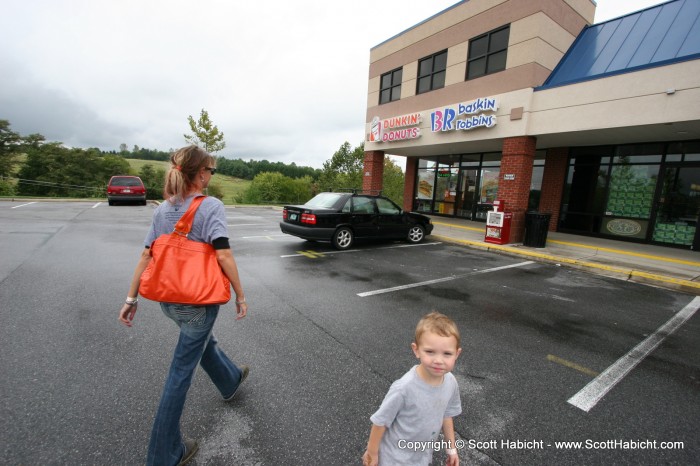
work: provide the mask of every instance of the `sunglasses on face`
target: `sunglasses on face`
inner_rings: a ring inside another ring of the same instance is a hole
[[[211,172],[211,175],[214,175],[215,174],[217,169],[214,167],[205,167],[205,169]]]

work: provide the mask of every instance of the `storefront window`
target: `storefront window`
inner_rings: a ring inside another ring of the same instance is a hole
[[[436,211],[441,214],[452,215],[454,212],[454,204],[456,199],[459,168],[459,157],[456,162],[450,163],[440,163],[437,172],[437,177],[435,195],[436,202],[435,207]]]
[[[698,216],[700,209],[700,143],[696,141],[666,143],[634,144],[614,147],[588,147],[572,149],[560,216],[560,226],[562,230],[643,241],[649,241],[684,247],[691,247],[698,242]]]
[[[437,162],[436,158],[428,159],[424,158],[420,158],[422,159],[419,159],[419,166],[418,164],[419,169],[422,168],[435,168],[437,163]]]
[[[658,165],[613,165],[611,174],[605,215],[614,216],[621,216],[637,218],[646,218],[650,216],[659,167]]]
[[[487,153],[483,155],[482,162],[482,166],[500,166],[501,162],[502,155],[499,151],[498,153]]]
[[[700,212],[700,166],[672,166],[664,169],[662,173],[662,183],[652,240],[656,242],[688,247],[692,246],[697,235],[698,216]]]
[[[605,216],[602,221],[600,233],[610,235],[641,239],[646,238],[658,173],[659,165],[636,165],[622,164],[612,166],[608,196],[605,212]]]
[[[700,141],[693,141],[691,142],[686,142],[682,143],[684,156],[684,161],[700,161]]]
[[[662,155],[664,150],[664,145],[659,143],[652,143],[650,144],[639,144],[618,146],[615,154],[614,163],[660,163],[662,159]]]
[[[466,218],[485,220],[487,211],[492,209],[492,203],[497,198],[500,161],[501,153],[491,153],[487,154],[475,154],[453,155],[431,158],[419,159],[418,165],[414,203],[414,210],[431,213],[449,215],[455,215]]]
[[[591,233],[599,231],[604,206],[608,175],[610,158],[607,154],[612,153],[613,147],[600,147],[598,148],[580,148],[583,150],[572,150],[572,157],[570,161],[564,193],[560,223],[560,227],[564,230],[571,230]]]
[[[434,194],[435,178],[435,170],[429,169],[419,169],[418,172],[415,203],[415,210],[419,212],[432,212],[432,203]]]
[[[500,168],[483,168],[480,173],[479,194],[478,204],[476,210],[475,218],[481,220],[486,220],[487,211],[493,210],[493,202],[497,199]]]

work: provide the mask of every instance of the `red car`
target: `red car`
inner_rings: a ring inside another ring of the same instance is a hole
[[[125,176],[112,176],[108,184],[107,191],[108,204],[111,206],[118,202],[137,202],[146,206],[146,189],[141,179],[137,176]]]

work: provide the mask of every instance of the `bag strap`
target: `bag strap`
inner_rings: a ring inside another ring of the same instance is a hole
[[[183,236],[187,237],[191,230],[194,219],[195,214],[200,205],[207,196],[203,195],[199,195],[192,200],[190,205],[188,209],[176,224],[173,233]]]

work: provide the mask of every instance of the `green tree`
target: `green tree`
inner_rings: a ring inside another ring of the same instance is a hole
[[[112,155],[106,155],[101,158],[101,179],[108,180],[112,176],[125,174],[129,173],[130,166],[127,160],[120,156],[111,154]]]
[[[164,190],[165,174],[165,169],[155,169],[151,164],[147,164],[142,166],[139,172],[139,176],[142,180],[146,189],[147,195],[147,199],[161,199]]]
[[[383,185],[382,191],[383,195],[389,198],[401,206],[403,205],[403,196],[404,192],[405,176],[401,168],[392,160],[385,156],[384,164],[383,179],[382,183]]]
[[[84,197],[96,194],[95,190],[100,185],[90,183],[94,178],[94,173],[99,173],[97,158],[92,152],[85,153],[79,149],[70,149],[62,147],[60,143],[51,143],[27,149],[27,159],[19,174],[20,180],[19,193],[25,195]]]
[[[83,150],[78,148],[65,148],[59,143],[47,143],[27,146],[26,150],[27,158],[19,172],[20,183],[18,188],[19,194],[28,195],[77,197],[103,197],[108,179],[111,175],[128,173],[129,167],[128,161],[117,155],[103,156],[98,149]]]
[[[193,134],[189,135],[185,133],[184,137],[187,142],[204,148],[207,152],[212,153],[222,150],[225,146],[224,138],[224,134],[212,123],[206,110],[202,109],[200,115],[199,120],[195,121],[191,114],[188,118],[188,123]]]
[[[277,172],[266,172],[256,175],[244,196],[243,202],[253,204],[285,204],[289,203],[298,204],[303,204],[312,197],[312,178],[308,176],[301,178],[293,179]]]
[[[324,162],[318,183],[321,191],[344,189],[362,189],[364,157],[364,142],[353,150],[349,142],[346,141],[333,155],[332,158]]]
[[[21,152],[22,139],[19,133],[10,130],[10,123],[6,120],[0,120],[0,177],[8,177],[12,175],[14,168],[17,163],[17,158]]]

